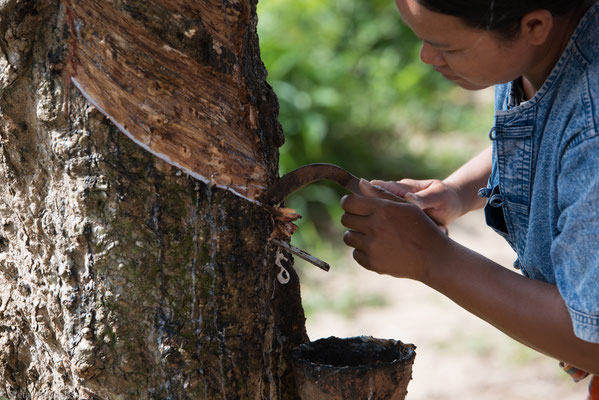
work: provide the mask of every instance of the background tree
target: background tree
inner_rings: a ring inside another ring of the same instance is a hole
[[[267,243],[273,226],[270,215],[262,208],[221,189],[196,181],[141,149],[121,133],[69,83],[71,53],[76,42],[69,29],[79,21],[68,21],[64,3],[57,0],[8,0],[0,4],[0,395],[11,399],[240,398],[294,399],[295,388],[284,357],[288,348],[307,340],[296,274],[286,286],[276,281],[275,249]],[[262,148],[269,182],[278,174],[277,148],[283,141],[277,120],[278,104],[265,79],[266,72],[259,58],[255,0],[204,1],[170,0],[157,1],[125,0],[111,1],[93,0],[96,5],[114,8],[168,46],[221,73],[234,75],[240,80],[240,101],[257,109],[257,115],[239,115],[258,127],[250,132]],[[216,32],[234,32],[228,35],[215,37]]]

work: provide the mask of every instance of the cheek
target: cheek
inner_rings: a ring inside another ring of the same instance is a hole
[[[449,55],[445,57],[448,65],[454,73],[467,80],[473,83],[482,85],[485,87],[491,84],[499,83],[498,80],[501,80],[504,72],[505,72],[502,67],[488,58],[479,57],[461,56],[461,57]]]
[[[476,71],[481,69],[483,63],[479,58],[466,55],[462,54],[457,54],[447,53],[444,57],[448,65],[454,72],[459,73],[471,74]]]

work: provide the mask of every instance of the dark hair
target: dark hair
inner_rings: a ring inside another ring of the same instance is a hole
[[[416,0],[423,6],[432,11],[458,17],[467,25],[474,28],[492,31],[507,39],[515,37],[520,29],[520,23],[523,16],[532,11],[539,9],[545,9],[555,16],[563,16],[577,9],[584,4],[589,3],[589,0],[463,0]]]

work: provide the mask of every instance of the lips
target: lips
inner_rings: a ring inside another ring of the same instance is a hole
[[[449,72],[445,70],[435,68],[435,70],[443,75],[446,79],[454,81],[453,80],[461,79],[460,78],[460,77]]]
[[[455,76],[447,75],[442,73],[442,74],[446,79],[454,81],[460,79],[459,77]]]

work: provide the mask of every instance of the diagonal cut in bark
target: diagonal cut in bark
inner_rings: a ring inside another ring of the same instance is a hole
[[[71,80],[88,100],[92,103],[124,133],[142,147],[197,179],[228,189],[250,200],[256,200],[267,185],[268,173],[257,135],[256,111],[247,100],[247,88],[239,70],[227,75],[209,66],[200,64],[188,56],[166,45],[125,13],[115,10],[112,2],[97,0],[65,0],[72,31],[72,39],[70,57]],[[175,7],[174,1],[158,0],[166,9]]]

